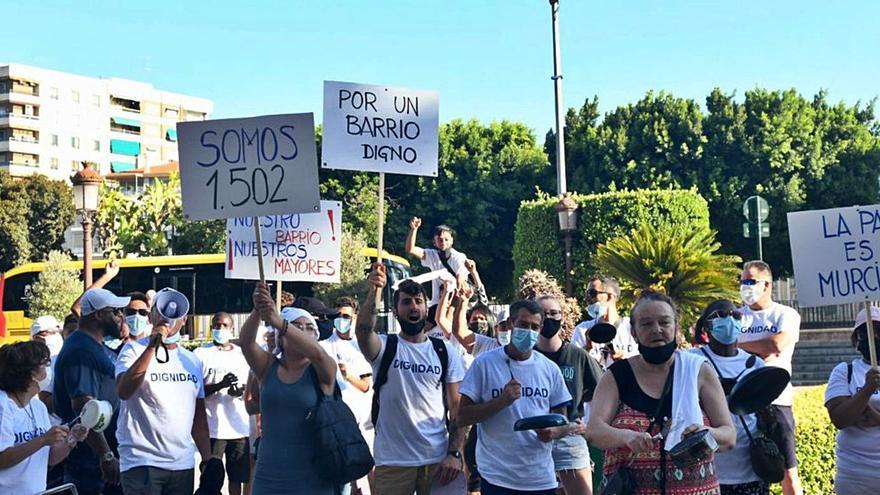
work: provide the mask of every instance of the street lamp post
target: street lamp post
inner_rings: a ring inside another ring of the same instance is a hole
[[[573,292],[572,269],[572,253],[573,235],[577,228],[577,211],[579,207],[576,201],[572,198],[571,193],[565,193],[555,207],[558,214],[559,228],[563,236],[564,244],[565,270],[565,291],[568,296],[572,296]]]
[[[567,192],[566,173],[564,142],[564,121],[562,87],[561,60],[559,37],[558,15],[559,11],[559,0],[549,0],[551,8],[552,20],[553,44],[554,75],[550,78],[554,81],[555,97],[556,139],[557,179],[558,194],[561,196]]]
[[[72,178],[75,209],[80,216],[83,229],[83,279],[84,291],[92,285],[92,238],[93,226],[92,217],[98,206],[98,191],[103,178],[94,168],[94,164],[90,162],[82,162],[83,169],[77,172]]]

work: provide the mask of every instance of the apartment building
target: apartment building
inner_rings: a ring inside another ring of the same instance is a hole
[[[59,180],[67,180],[79,169],[82,160],[98,163],[98,171],[104,175],[148,168],[178,160],[176,123],[181,121],[204,120],[213,109],[211,100],[158,90],[148,83],[115,78],[95,78],[18,64],[0,65],[0,168],[18,176],[40,173]]]

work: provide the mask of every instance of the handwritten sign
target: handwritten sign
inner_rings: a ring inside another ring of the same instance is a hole
[[[313,114],[305,113],[237,119],[227,119],[178,123],[178,133],[183,211],[185,220],[194,220],[297,213],[320,211],[320,201]]]
[[[322,168],[365,171],[428,176],[437,176],[438,162],[439,97],[437,92],[412,89],[329,81],[324,82],[324,96]]]
[[[860,302],[868,300],[880,300],[880,204],[870,206],[841,208],[788,213],[789,232],[799,305],[805,307]]]
[[[259,217],[262,235],[262,254],[265,259],[266,280],[301,281],[336,283],[340,282],[341,234],[341,202],[321,201],[321,213],[275,215]],[[253,217],[227,218],[226,278],[260,280],[257,257],[258,253]]]

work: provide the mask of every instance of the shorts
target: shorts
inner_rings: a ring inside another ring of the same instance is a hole
[[[838,470],[834,479],[834,487],[836,495],[875,495],[877,492],[877,487],[880,480],[877,475],[871,476],[865,476],[864,473],[859,474],[843,472]]]
[[[224,464],[227,477],[230,482],[247,483],[250,481],[250,459],[249,438],[244,438],[227,440],[211,438],[211,444],[212,456],[218,458],[223,459],[225,454]]]
[[[768,409],[773,415],[780,427],[782,438],[782,443],[779,447],[785,464],[786,469],[796,468],[798,464],[796,454],[796,442],[795,438],[796,426],[791,406],[770,405]]]
[[[555,471],[572,470],[579,470],[589,468],[591,463],[590,456],[586,441],[584,437],[579,435],[569,435],[553,441],[552,455]]]
[[[752,482],[733,485],[728,485],[720,484],[720,495],[769,495],[769,484],[763,481]]]
[[[557,489],[540,490],[534,491],[516,490],[500,487],[493,485],[484,479],[481,479],[481,487],[480,491],[481,495],[555,495]]]
[[[400,467],[396,466],[376,466],[374,474],[374,485],[373,489],[377,494],[388,495],[412,495],[415,491],[416,495],[430,495],[437,464],[427,466]]]
[[[195,469],[175,470],[168,470],[145,466],[140,466],[128,470],[121,473],[121,483],[125,495],[151,495],[155,493],[161,493],[165,495],[190,495],[193,491]]]

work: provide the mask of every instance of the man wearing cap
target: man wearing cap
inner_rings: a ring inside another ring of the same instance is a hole
[[[798,312],[793,308],[772,301],[772,273],[768,264],[759,260],[744,263],[741,277],[740,294],[744,304],[742,310],[742,332],[738,339],[739,348],[763,358],[767,366],[773,366],[785,369],[791,374],[793,352],[799,336],[801,318]],[[803,495],[803,490],[798,476],[795,437],[795,419],[792,411],[793,399],[793,388],[790,382],[786,389],[773,403],[770,408],[782,430],[784,443],[780,448],[782,456],[785,461],[786,472],[782,484],[783,495]]]
[[[320,299],[313,297],[297,297],[291,307],[302,309],[309,313],[316,321],[318,325],[319,335],[319,342],[328,338],[333,334],[333,320],[336,316],[337,312],[327,307]]]
[[[140,340],[128,342],[121,351],[116,364],[117,390],[122,401],[119,414],[118,434],[122,485],[126,495],[177,494],[192,493],[194,484],[195,451],[198,447],[203,465],[211,456],[210,439],[205,407],[205,392],[201,363],[195,355],[178,344],[189,308],[189,301],[179,292],[166,288],[156,293],[150,315],[151,335]]]
[[[113,406],[114,410],[118,409],[119,401],[115,386],[113,366],[108,349],[103,345],[104,339],[121,339],[124,335],[123,310],[129,303],[129,297],[118,297],[109,291],[100,288],[87,290],[80,299],[81,313],[77,331],[72,332],[65,342],[56,360],[53,392],[56,413],[65,423],[74,420],[88,401],[94,399],[109,401]],[[65,461],[65,482],[75,483],[79,494],[97,494],[102,492],[106,484],[114,485],[119,483],[119,464],[105,437],[111,437],[115,435],[115,415],[109,426],[103,433],[91,431],[86,440],[86,445],[79,444]]]
[[[630,357],[638,353],[637,343],[632,335],[629,318],[619,314],[617,306],[620,296],[620,287],[618,281],[613,277],[602,275],[595,275],[590,280],[586,294],[587,312],[591,319],[580,323],[575,327],[572,337],[572,343],[587,350],[605,369],[616,361]],[[590,342],[589,333],[592,328],[601,323],[609,324],[615,327],[616,331],[611,341],[604,344]]]
[[[231,316],[224,312],[217,312],[212,319],[212,342],[193,351],[201,362],[205,385],[205,400],[212,453],[214,457],[221,459],[225,456],[226,473],[229,480],[229,495],[240,495],[243,485],[250,481],[249,416],[245,407],[244,394],[244,387],[249,375],[249,368],[240,347],[231,342],[233,325]]]

